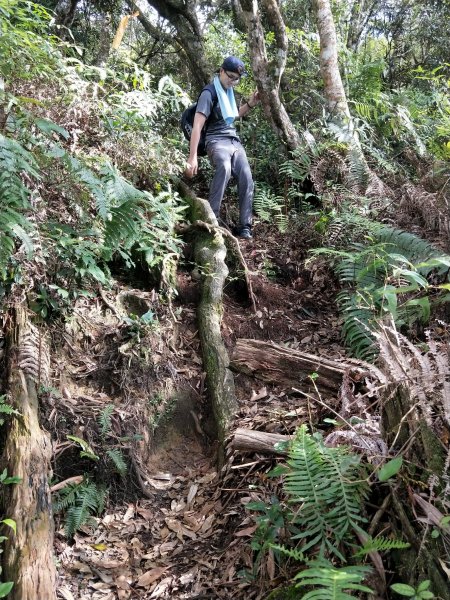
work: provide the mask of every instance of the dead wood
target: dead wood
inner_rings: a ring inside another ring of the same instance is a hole
[[[284,450],[275,448],[275,444],[282,442],[288,442],[293,439],[293,436],[256,431],[243,428],[238,428],[234,433],[230,445],[232,449],[240,451],[255,452],[261,452],[265,454],[277,454],[284,455],[288,453]]]
[[[203,360],[208,391],[210,397],[219,441],[222,446],[227,435],[231,421],[237,408],[237,402],[234,389],[234,379],[229,367],[229,357],[223,342],[221,332],[221,326],[223,310],[222,300],[224,283],[229,271],[225,263],[226,249],[222,235],[218,228],[218,224],[208,202],[195,196],[187,186],[179,182],[178,189],[190,205],[192,222],[201,221],[213,228],[199,228],[194,240],[194,255],[201,277],[201,296],[197,313]]]
[[[322,357],[283,347],[275,343],[255,340],[238,339],[232,354],[230,366],[233,370],[252,375],[270,383],[274,383],[288,387],[298,387],[301,383],[310,381],[310,376],[316,372],[318,376],[313,382],[320,392],[336,393],[338,392],[345,376],[356,382],[363,382],[367,377],[380,379],[381,375],[376,368],[356,361],[335,361]]]
[[[9,596],[10,600],[56,599],[56,575],[53,548],[54,529],[51,500],[48,479],[50,471],[51,447],[49,435],[40,428],[38,416],[38,402],[37,389],[41,378],[45,341],[39,336],[39,344],[35,346],[36,330],[28,321],[26,308],[18,306],[14,312],[12,329],[9,333],[8,348],[8,402],[21,414],[10,422],[2,457],[2,469],[7,468],[8,475],[22,478],[20,483],[3,487],[3,514],[16,521],[17,532],[8,531],[3,557],[4,579],[15,583]]]

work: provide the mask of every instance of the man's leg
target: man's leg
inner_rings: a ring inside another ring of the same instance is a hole
[[[252,212],[254,185],[250,167],[248,161],[245,150],[240,142],[234,141],[233,143],[236,150],[233,156],[232,167],[232,174],[236,177],[238,190],[240,215],[240,227],[248,226],[251,227],[252,221]]]
[[[210,161],[215,170],[213,178],[210,186],[209,195],[209,202],[216,217],[219,217],[221,204],[226,188],[231,176],[231,159],[234,149],[230,140],[225,139],[213,143],[209,145],[207,150]]]

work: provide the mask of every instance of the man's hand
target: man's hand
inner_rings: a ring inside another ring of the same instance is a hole
[[[186,177],[190,179],[194,177],[198,172],[198,161],[196,157],[194,158],[189,158],[184,173]]]
[[[258,90],[255,90],[251,96],[250,95],[249,100],[251,107],[254,107],[260,101],[259,94]]]

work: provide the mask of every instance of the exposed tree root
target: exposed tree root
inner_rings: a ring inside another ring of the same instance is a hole
[[[180,181],[177,188],[189,204],[191,209],[191,222],[196,225],[198,232],[194,241],[194,256],[201,275],[201,296],[198,308],[198,325],[208,392],[210,397],[219,443],[219,463],[222,462],[224,449],[223,445],[228,433],[237,405],[234,388],[234,379],[229,367],[229,357],[223,342],[221,333],[223,285],[228,274],[228,269],[225,263],[226,250],[221,230],[208,202],[195,196],[189,188]]]

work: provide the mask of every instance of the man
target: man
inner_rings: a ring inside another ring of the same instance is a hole
[[[210,161],[215,170],[209,193],[209,201],[215,216],[219,218],[221,203],[228,183],[232,175],[236,178],[239,198],[239,224],[236,235],[245,239],[252,239],[252,211],[254,186],[251,172],[247,157],[233,124],[235,118],[244,116],[260,101],[256,90],[245,103],[237,110],[233,89],[245,74],[245,67],[243,62],[235,56],[229,56],[224,61],[214,80],[214,87],[217,94],[217,102],[213,97],[213,92],[204,89],[198,100],[190,143],[190,152],[185,173],[187,177],[192,178],[198,171],[198,162],[197,149],[201,132],[206,122],[206,150]]]

